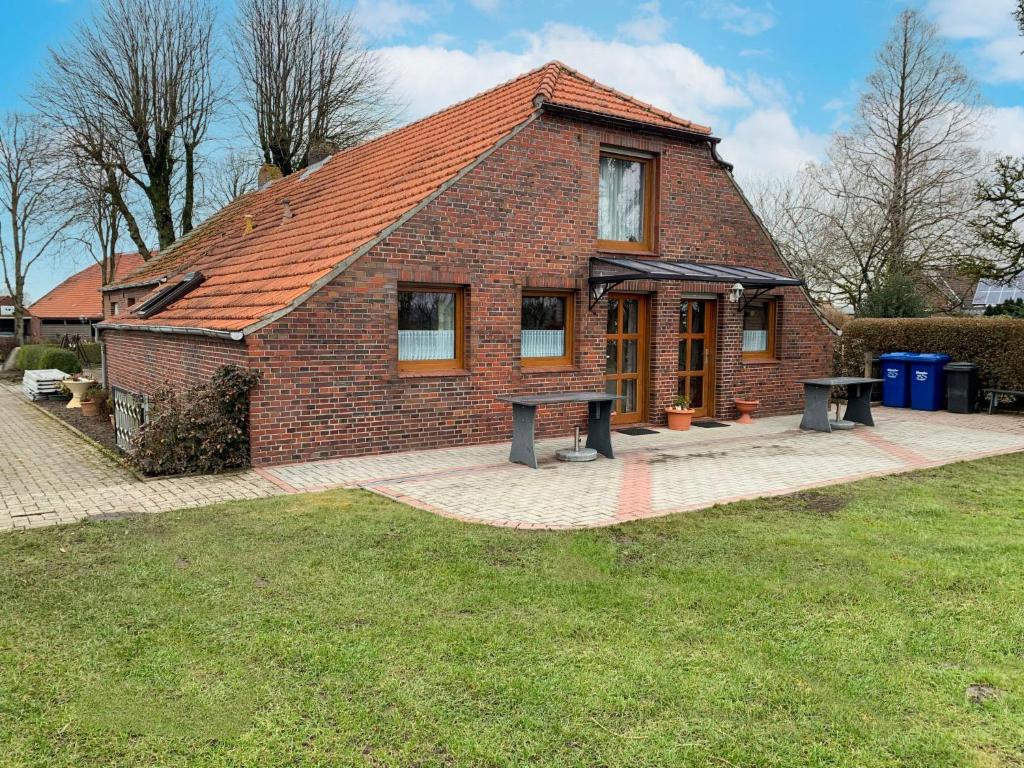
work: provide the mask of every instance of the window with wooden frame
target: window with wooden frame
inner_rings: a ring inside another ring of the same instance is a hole
[[[411,285],[401,284],[398,291],[398,355],[400,371],[455,371],[464,369],[464,300],[463,289],[457,286]]]
[[[776,339],[776,332],[778,308],[778,301],[774,299],[751,301],[744,309],[743,317],[742,357],[744,361],[772,360],[777,358]]]
[[[523,366],[529,367],[571,365],[573,357],[574,298],[572,291],[542,290],[523,290],[521,305],[521,358]]]
[[[625,150],[607,149],[600,152],[599,182],[598,248],[606,250],[637,251],[651,251],[653,247],[655,164],[653,155]]]

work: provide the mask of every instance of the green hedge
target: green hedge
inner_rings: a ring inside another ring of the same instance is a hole
[[[85,361],[91,366],[95,366],[101,364],[101,357],[100,344],[95,342],[83,342],[80,346]]]
[[[842,336],[835,345],[837,373],[860,376],[864,369],[864,355],[898,351],[947,354],[956,362],[971,362],[979,365],[981,385],[1024,390],[1024,321],[997,317],[933,317],[906,319],[854,319],[844,327]]]
[[[19,351],[17,359],[17,367],[21,370],[57,369],[69,374],[80,373],[82,368],[77,355],[70,350],[51,345],[41,344],[23,345]]]

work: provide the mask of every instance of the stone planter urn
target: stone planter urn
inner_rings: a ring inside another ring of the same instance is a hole
[[[741,424],[749,424],[753,423],[752,414],[759,405],[759,401],[751,399],[735,398],[734,403],[740,415],[736,423]]]
[[[81,397],[89,387],[96,383],[89,379],[81,379],[75,380],[71,379],[63,380],[63,384],[72,395],[72,399],[65,405],[69,409],[81,409]]]

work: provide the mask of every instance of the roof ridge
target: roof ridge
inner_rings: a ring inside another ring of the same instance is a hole
[[[615,88],[602,83],[563,63],[557,61],[553,64],[558,64],[567,73],[581,80],[586,83],[603,90],[629,102],[661,118],[673,121],[688,128],[704,133],[711,134],[711,128],[680,117],[672,113],[636,98]]]
[[[413,121],[397,127],[376,136],[361,143],[350,146],[336,154],[340,156],[371,145],[385,138],[398,134],[411,128],[427,122],[466,104],[535,75],[553,64],[557,64],[560,62],[549,62],[475,94],[430,113]],[[286,179],[295,174],[290,174]]]

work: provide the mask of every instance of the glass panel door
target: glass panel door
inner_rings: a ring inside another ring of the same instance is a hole
[[[677,341],[678,345],[678,375],[677,394],[688,396],[696,416],[701,417],[713,415],[714,349],[714,335],[716,303],[710,300],[694,299],[683,299],[680,304]]]
[[[647,298],[641,295],[616,294],[609,297],[606,333],[606,392],[620,396],[613,408],[615,412],[613,423],[619,424],[643,421],[646,417],[646,358],[647,340],[646,336]]]

